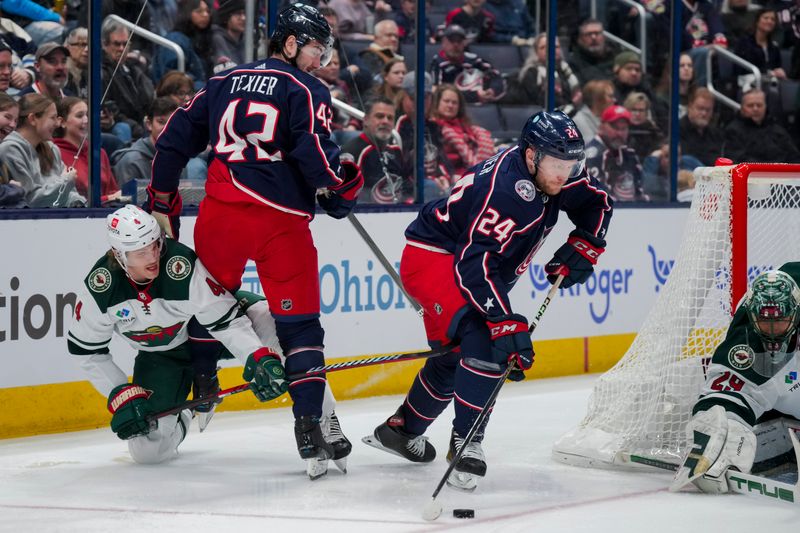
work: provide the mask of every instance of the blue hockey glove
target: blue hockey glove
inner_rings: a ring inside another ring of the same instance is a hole
[[[149,186],[146,188],[148,198],[142,208],[153,215],[164,230],[165,234],[169,237],[177,240],[179,238],[180,224],[180,217],[182,210],[182,198],[178,192],[168,193],[162,193]],[[163,197],[168,194],[168,199]]]
[[[534,358],[534,353],[526,319],[521,315],[515,313],[506,315],[487,317],[487,324],[491,336],[493,361],[500,364],[515,361],[520,370],[527,370],[531,368]]]
[[[268,348],[264,347],[251,354],[248,358],[244,368],[243,377],[246,381],[251,381],[250,387],[254,394],[260,401],[265,402],[276,398],[288,391],[288,382],[286,378],[285,370],[278,355]]]
[[[317,196],[319,205],[332,217],[338,219],[345,218],[352,210],[356,204],[358,196],[364,184],[364,178],[359,167],[352,160],[342,160],[341,165],[344,176],[344,180],[339,185],[328,187],[327,194]]]
[[[567,242],[559,248],[545,268],[548,280],[551,284],[555,282],[558,276],[563,274],[564,278],[560,287],[565,289],[575,284],[583,283],[589,278],[598,259],[605,249],[605,240],[595,237],[584,230],[576,229],[570,235]]]
[[[110,392],[107,405],[108,409],[113,415],[111,422],[111,428],[119,438],[125,440],[149,433],[150,429],[149,424],[146,419],[152,413],[147,400],[152,393],[138,385],[132,384],[124,384],[116,387]]]

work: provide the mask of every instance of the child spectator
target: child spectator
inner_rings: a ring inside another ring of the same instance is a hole
[[[65,97],[57,105],[57,111],[62,126],[56,130],[54,143],[59,148],[62,160],[67,168],[74,169],[77,175],[75,183],[78,192],[85,197],[89,196],[88,186],[89,180],[88,155],[90,150],[88,134],[89,126],[88,106],[85,101],[76,97]],[[104,207],[119,201],[122,195],[113,174],[107,153],[101,147],[100,156],[101,200]]]
[[[51,141],[54,131],[58,124],[58,117],[55,103],[45,96],[37,94],[27,94],[19,100],[19,122],[18,129],[7,136],[0,145],[0,161],[12,177],[20,183],[26,192],[26,201],[32,207],[62,207],[85,206],[87,200],[76,191],[75,173],[65,173],[59,150]]]

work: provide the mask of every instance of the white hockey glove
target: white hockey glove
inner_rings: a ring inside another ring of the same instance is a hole
[[[695,484],[702,492],[713,493],[726,493],[729,489],[725,473],[730,468],[746,473],[750,471],[755,457],[756,447],[756,436],[749,428],[737,420],[728,418],[723,407],[716,405],[710,409],[695,414],[687,426],[687,437],[692,444],[670,487],[670,491],[678,491],[690,482]]]

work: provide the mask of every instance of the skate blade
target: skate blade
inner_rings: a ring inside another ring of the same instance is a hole
[[[338,459],[334,459],[333,461],[336,466],[343,474],[347,474],[347,459],[346,457]]]
[[[453,470],[448,477],[447,481],[447,485],[457,490],[468,492],[473,492],[477,487],[478,476],[470,473],[460,472]]]
[[[362,438],[362,442],[370,446],[397,456],[402,458],[408,460],[405,456],[392,449],[385,447],[377,437],[373,434],[371,434]]]
[[[208,425],[213,417],[216,409],[212,409],[211,411],[207,412],[200,412],[196,411],[194,413],[198,420],[198,425],[200,433],[202,433]]]
[[[328,459],[311,458],[313,459],[306,459],[307,467],[307,474],[312,481],[316,480],[326,475],[328,471]]]

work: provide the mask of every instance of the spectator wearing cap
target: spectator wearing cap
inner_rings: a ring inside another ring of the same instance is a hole
[[[153,84],[139,61],[127,57],[127,44],[130,37],[129,31],[121,24],[111,19],[107,19],[102,23],[101,38],[103,46],[103,59],[101,69],[103,88],[107,88],[105,104],[113,103],[109,117],[115,123],[109,126],[110,132],[126,143],[143,134],[142,121],[153,100],[155,92]]]
[[[375,33],[374,40],[369,46],[358,53],[359,59],[361,66],[370,72],[376,80],[380,79],[383,68],[392,60],[404,60],[403,56],[398,53],[399,47],[399,37],[397,24],[392,20],[386,20],[378,22],[375,26]]]
[[[466,37],[468,42],[492,42],[494,38],[495,17],[488,10],[484,9],[485,0],[465,0],[463,5],[452,10],[447,15],[445,21],[445,26],[458,25],[466,31]]]
[[[214,74],[227,70],[244,62],[244,33],[247,29],[244,4],[244,0],[223,0],[215,14],[216,23],[212,28],[213,70]]]
[[[724,135],[722,131],[711,122],[714,113],[715,101],[714,95],[705,87],[698,87],[689,94],[686,116],[680,119],[679,126],[680,145],[683,153],[697,158],[704,166],[713,166],[717,158],[721,156],[723,152]]]
[[[65,96],[64,89],[68,80],[68,69],[67,60],[70,51],[64,46],[50,41],[40,46],[37,50],[34,64],[37,74],[37,80],[31,85],[20,91],[20,96],[31,93],[41,94],[48,97],[56,103]]]
[[[586,164],[588,172],[602,183],[617,201],[649,201],[649,197],[644,193],[643,184],[642,167],[634,150],[626,146],[628,138],[631,115],[627,109],[620,105],[614,105],[607,108],[601,115],[601,122],[597,134],[586,146]]]
[[[625,51],[616,55],[614,60],[613,75],[613,81],[615,88],[617,102],[623,102],[629,93],[633,91],[642,92],[650,96],[650,92],[644,85],[641,61],[640,55],[632,51]]]
[[[6,93],[10,87],[12,75],[12,66],[13,62],[12,57],[12,50],[4,40],[0,40],[0,92]]]
[[[610,45],[605,37],[603,23],[596,19],[588,19],[579,25],[576,46],[572,51],[569,63],[581,83],[585,84],[592,80],[611,79],[613,75],[614,58],[617,52],[616,48]]]
[[[791,136],[776,120],[767,114],[766,94],[760,89],[752,89],[742,96],[740,112],[725,129],[725,137],[724,154],[735,162],[769,162],[800,163],[800,152],[795,145]]]
[[[432,59],[429,70],[433,77],[433,85],[454,84],[462,93],[467,102],[479,102],[483,103],[495,101],[501,97],[505,91],[505,81],[489,62],[466,50],[467,42],[467,33],[460,25],[450,25],[443,31],[441,51]]]
[[[88,99],[88,69],[89,49],[88,32],[87,28],[77,27],[70,32],[65,40],[65,45],[69,51],[69,56],[67,59],[67,83],[64,91],[76,96],[85,100]]]

